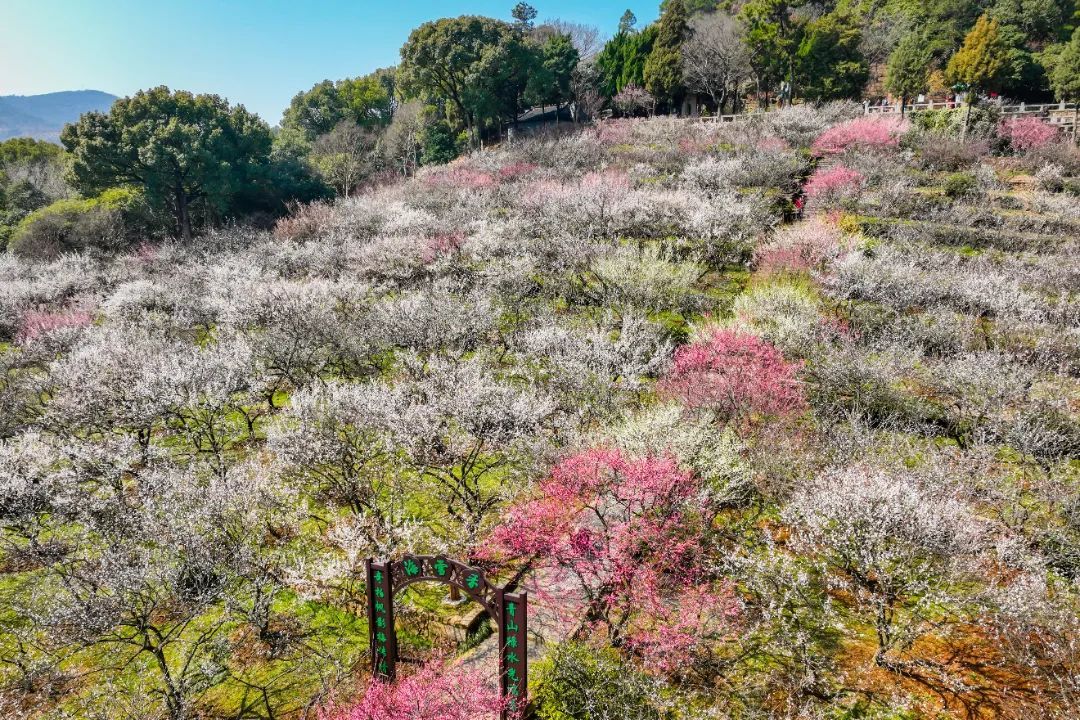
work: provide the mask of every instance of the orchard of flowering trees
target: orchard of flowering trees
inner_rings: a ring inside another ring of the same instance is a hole
[[[609,120],[575,133],[504,144],[345,199],[301,206],[269,230],[240,226],[180,242],[151,239],[110,254],[67,253],[45,262],[0,254],[0,716],[36,718],[419,720],[491,716],[500,709],[483,629],[462,641],[450,629],[465,611],[439,587],[412,586],[395,600],[402,675],[394,685],[371,680],[363,560],[419,554],[454,556],[530,591],[533,707],[541,718],[1073,718],[1080,712],[1080,311],[1077,307],[1080,155],[1051,128],[956,117],[867,120],[856,105],[784,108],[735,125]]]

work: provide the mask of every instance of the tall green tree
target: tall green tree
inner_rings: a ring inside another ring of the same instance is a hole
[[[948,82],[967,91],[967,104],[963,133],[966,137],[970,121],[971,107],[977,100],[979,93],[998,89],[1011,66],[1010,48],[1001,35],[998,21],[983,13],[967,35],[962,46],[949,60],[945,75]]]
[[[907,102],[910,98],[927,89],[929,82],[930,67],[933,60],[932,49],[923,33],[911,32],[904,36],[890,55],[887,67],[886,87],[889,92],[901,98],[901,115],[905,115]]]
[[[570,37],[565,34],[558,33],[551,36],[537,51],[538,59],[529,75],[528,100],[529,104],[552,104],[559,106],[571,100],[571,82],[580,57]]]
[[[381,69],[364,76],[342,80],[337,85],[343,111],[343,118],[365,128],[385,127],[391,122],[394,105],[394,69]]]
[[[345,116],[344,104],[336,84],[330,80],[324,80],[308,90],[295,94],[282,119],[282,127],[300,129],[308,140],[313,140],[317,137],[331,131]]]
[[[845,16],[833,13],[809,23],[797,51],[798,70],[797,79],[801,97],[817,101],[859,98],[869,78],[869,66],[860,49],[861,33],[858,27]]]
[[[348,121],[366,128],[385,127],[391,122],[395,101],[394,96],[395,82],[393,69],[381,69],[364,76],[336,81],[325,80],[294,96],[282,119],[282,128],[301,130],[309,142],[329,133],[343,121]]]
[[[789,86],[788,101],[793,97],[791,90],[793,86],[797,53],[805,26],[805,21],[801,15],[796,14],[797,4],[786,0],[749,0],[740,10],[739,17],[744,27],[744,40],[750,52],[750,63],[753,68],[758,95],[764,95],[786,78]]]
[[[518,2],[512,10],[510,15],[513,17],[515,26],[524,31],[530,31],[533,29],[538,13],[536,9],[530,4],[523,2]]]
[[[65,126],[60,139],[72,158],[72,176],[75,186],[86,194],[95,195],[109,188],[129,186],[142,189],[149,204],[170,212],[175,221],[175,233],[186,240],[192,236],[192,208],[221,215],[230,212],[232,202],[247,186],[260,181],[267,173],[272,142],[269,126],[242,106],[232,106],[220,96],[171,90],[163,85],[116,101],[108,113],[92,112],[83,115],[77,123]]]
[[[1009,46],[1002,37],[999,22],[984,14],[978,20],[967,35],[961,47],[950,59],[946,68],[946,78],[948,82],[964,86],[972,93],[996,90],[1009,68]]]
[[[435,102],[445,102],[456,110],[474,144],[478,143],[481,129],[486,121],[516,117],[527,81],[530,54],[520,33],[507,23],[479,16],[462,16],[425,23],[413,31],[401,51],[402,62],[398,72],[398,82],[407,97],[425,97]]]
[[[656,40],[645,64],[643,77],[646,89],[661,102],[671,107],[676,107],[685,93],[682,65],[682,47],[689,34],[688,16],[683,0],[670,0],[667,4],[658,24]]]
[[[1074,31],[1070,41],[1054,55],[1048,74],[1051,87],[1059,100],[1076,103],[1073,116],[1073,141],[1077,140],[1080,105],[1080,28]]]
[[[608,42],[597,56],[597,64],[601,81],[600,88],[603,95],[609,99],[629,85],[644,86],[644,66],[652,51],[658,32],[657,24],[652,24],[639,32],[631,30],[619,32]]]

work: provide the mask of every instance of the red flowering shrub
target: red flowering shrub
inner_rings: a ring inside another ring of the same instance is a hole
[[[894,117],[864,116],[841,123],[826,130],[817,137],[812,146],[813,153],[820,156],[838,154],[851,147],[863,149],[882,148],[892,148],[898,146],[900,137],[907,129],[907,122]]]
[[[704,593],[694,601],[709,608],[725,608],[713,618],[728,618],[734,599],[726,591],[714,596],[703,555],[715,510],[708,504],[701,479],[680,469],[672,458],[629,458],[616,450],[592,449],[563,460],[541,484],[535,497],[512,508],[494,535],[488,553],[531,558],[535,567],[555,574],[551,587],[571,588],[567,593],[585,606],[582,611],[595,625],[606,629],[612,638],[628,633],[644,655],[657,656],[656,667],[663,665],[658,655],[675,647],[687,650],[694,644],[684,637],[695,620],[677,617],[669,601],[673,598],[688,598],[687,593]],[[679,637],[663,639],[669,629]],[[567,597],[555,604],[568,607]],[[568,613],[581,618],[571,606]]]
[[[865,182],[865,178],[859,171],[840,165],[823,170],[815,171],[804,187],[804,193],[807,199],[814,205],[822,208],[831,207],[846,199],[857,196]]]
[[[41,336],[60,329],[87,327],[92,324],[93,318],[89,312],[78,310],[70,310],[52,313],[34,310],[30,310],[23,314],[18,332],[16,334],[16,341],[21,344],[30,342]]]
[[[775,347],[755,335],[720,328],[708,340],[682,347],[676,352],[672,368],[660,382],[658,388],[663,395],[680,400],[689,407],[710,409],[726,420],[745,418],[755,414],[781,416],[799,412],[807,405],[796,375],[797,364],[787,362]]]
[[[1014,118],[1006,118],[1001,121],[998,128],[999,135],[1008,140],[1012,149],[1021,152],[1040,148],[1052,142],[1057,138],[1058,132],[1056,128],[1039,118],[1031,117],[1016,117]]]
[[[421,668],[418,672],[392,683],[375,680],[371,682],[362,700],[351,707],[319,711],[318,720],[487,720],[496,718],[503,704],[496,687],[488,681],[485,674],[477,670],[468,671],[457,668],[447,668],[441,663],[432,662]]]

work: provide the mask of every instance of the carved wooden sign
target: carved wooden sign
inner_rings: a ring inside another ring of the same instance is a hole
[[[398,650],[394,619],[393,599],[396,593],[416,582],[438,582],[457,587],[482,606],[499,628],[499,661],[500,689],[507,703],[502,715],[504,720],[514,714],[518,707],[523,707],[527,690],[527,592],[513,593],[491,584],[482,570],[443,556],[407,556],[398,560],[382,563],[371,560],[366,561],[366,579],[371,650],[375,675],[391,682],[395,678]]]

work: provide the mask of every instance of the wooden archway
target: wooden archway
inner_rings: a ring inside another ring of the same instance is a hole
[[[482,570],[443,556],[408,556],[383,564],[371,559],[365,561],[369,628],[373,668],[376,676],[391,681],[395,678],[398,649],[394,616],[393,599],[398,592],[416,582],[433,581],[457,587],[486,610],[498,626],[500,691],[507,703],[501,717],[505,720],[524,704],[527,691],[527,592],[514,593],[490,583]]]

